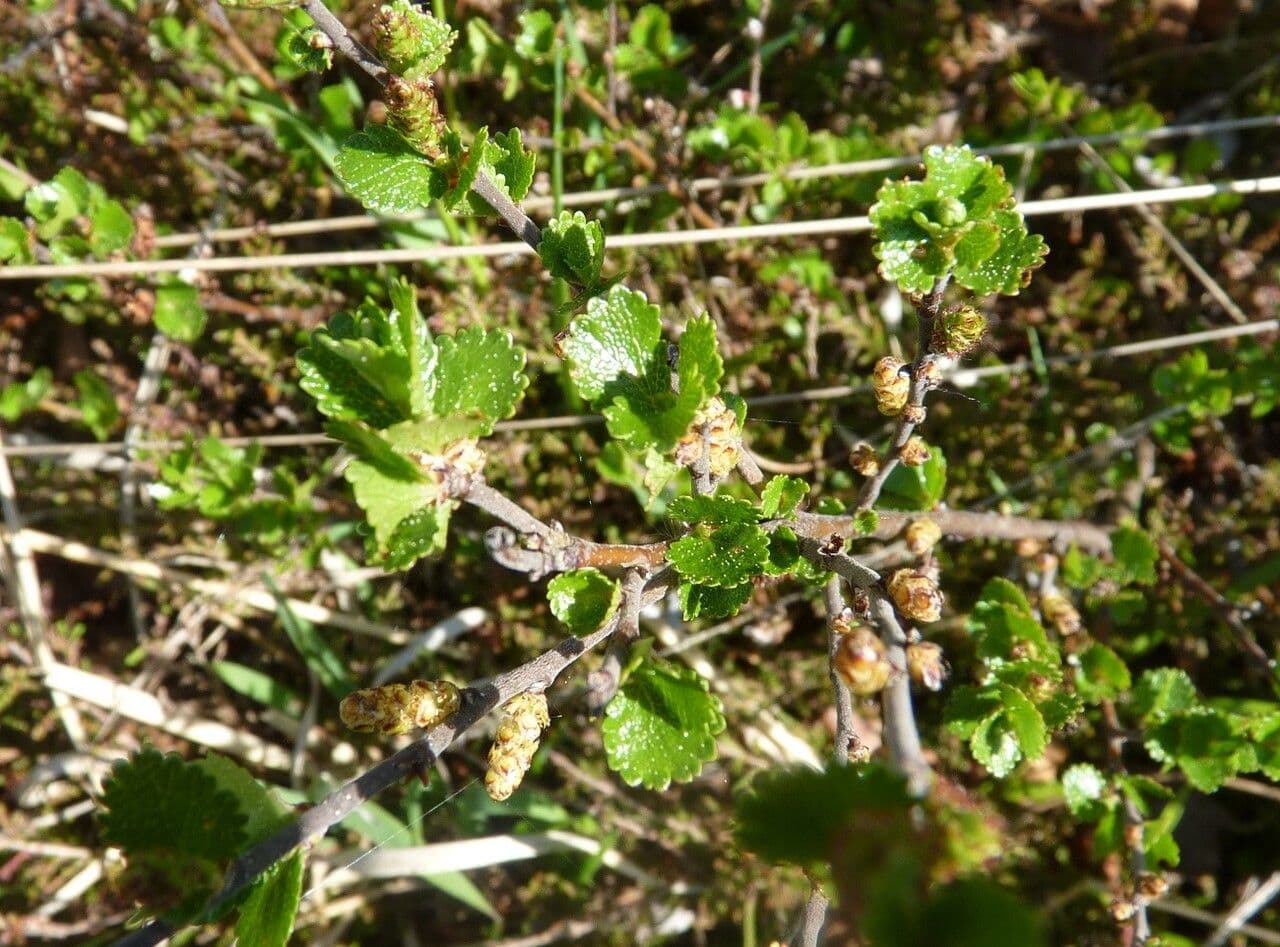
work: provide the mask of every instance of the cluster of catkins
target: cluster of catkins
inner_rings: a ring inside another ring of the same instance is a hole
[[[460,708],[461,698],[458,688],[450,682],[416,680],[407,684],[395,683],[354,691],[341,701],[339,711],[344,725],[358,732],[374,732],[389,736],[408,732],[414,729],[430,729],[442,723]],[[546,695],[525,693],[514,697],[505,704],[488,760],[484,786],[495,801],[504,801],[517,789],[530,766],[544,730],[550,722]]]

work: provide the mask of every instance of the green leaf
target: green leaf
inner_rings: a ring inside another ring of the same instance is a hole
[[[626,385],[649,384],[669,392],[670,386],[665,347],[661,342],[661,321],[659,307],[648,303],[644,295],[621,286],[615,286],[606,296],[590,299],[585,312],[575,318],[560,343],[560,350],[569,363],[569,374],[579,396],[596,406],[610,404]]]
[[[685,620],[726,618],[735,614],[750,599],[754,586],[750,581],[740,585],[724,588],[686,582],[682,582],[679,587],[679,595],[683,616]]]
[[[548,271],[554,277],[564,279],[590,289],[600,284],[605,250],[605,238],[602,226],[598,221],[588,221],[582,212],[563,211],[546,223],[537,251]]]
[[[79,392],[78,405],[83,423],[88,427],[99,441],[106,440],[119,419],[120,413],[110,386],[90,369],[86,368],[75,373],[73,380]]]
[[[383,548],[389,547],[395,531],[403,520],[427,507],[439,503],[440,485],[433,480],[423,479],[410,480],[390,475],[374,464],[363,460],[352,460],[343,474],[351,485],[357,502],[364,511],[378,543]]]
[[[435,336],[434,343],[437,354],[432,363],[434,370],[422,380],[431,415],[439,419],[455,415],[481,418],[493,422],[511,417],[529,382],[524,370],[525,353],[505,330],[484,330],[476,327],[463,330],[454,337]],[[493,430],[491,424],[482,432],[486,434]]]
[[[979,602],[991,604],[1005,604],[1010,606],[1016,611],[1028,617],[1034,617],[1034,612],[1028,600],[1020,587],[1007,579],[1000,577],[995,577],[985,583],[979,594]]]
[[[315,330],[297,357],[302,389],[313,397],[321,413],[338,420],[361,420],[378,429],[412,417],[421,403],[420,379],[434,367],[430,361],[436,350],[427,342],[425,322],[394,312],[394,320],[378,306],[367,302],[351,313],[339,313],[324,327]]]
[[[861,767],[830,765],[823,771],[799,768],[765,770],[751,782],[750,792],[739,796],[736,805],[737,845],[771,863],[819,867],[827,864],[833,855],[832,848],[862,821],[877,824],[902,820],[904,832],[912,803],[903,778],[880,765]]]
[[[199,300],[199,293],[196,287],[185,283],[174,282],[157,288],[155,298],[154,322],[159,330],[177,341],[189,344],[198,340],[205,327],[207,316]]]
[[[1180,860],[1180,849],[1175,839],[1174,833],[1185,811],[1185,804],[1182,798],[1166,804],[1156,818],[1145,822],[1143,828],[1143,845],[1149,870],[1158,870],[1161,865],[1176,867]]]
[[[691,669],[650,658],[632,673],[606,708],[602,729],[609,766],[620,774],[629,785],[642,785],[648,789],[665,790],[672,781],[687,781],[698,775],[705,763],[716,757],[715,737],[725,729],[725,721],[718,698],[708,692],[707,682]]]
[[[90,212],[90,246],[95,256],[104,256],[126,247],[133,236],[134,227],[132,218],[120,203],[114,200],[105,200]]]
[[[1019,690],[1011,686],[1003,685],[999,691],[1005,716],[1017,740],[1023,756],[1029,760],[1034,760],[1042,754],[1048,742],[1047,728],[1039,711],[1031,700]]]
[[[947,730],[960,738],[969,739],[982,723],[999,711],[1001,703],[998,691],[995,687],[976,687],[969,685],[961,685],[953,690],[947,704],[944,717]]]
[[[1029,234],[1021,214],[1015,211],[999,210],[992,215],[999,232],[998,246],[991,254],[970,266],[957,260],[955,279],[957,283],[981,295],[996,293],[1015,295],[1029,283],[1032,270],[1040,266],[1049,249],[1038,234]]]
[[[21,220],[11,217],[0,217],[0,262],[8,262],[17,265],[29,264],[35,262],[30,235]]]
[[[1140,530],[1126,527],[1115,530],[1111,535],[1111,543],[1114,562],[1111,569],[1112,577],[1122,585],[1134,583],[1144,585],[1154,584],[1157,578],[1155,565],[1159,558],[1159,552],[1155,544],[1147,534]]]
[[[1062,559],[1060,576],[1064,584],[1071,588],[1082,590],[1092,588],[1106,574],[1106,566],[1101,559],[1080,551],[1078,547],[1072,546]]]
[[[809,492],[809,484],[801,479],[784,475],[777,475],[770,479],[762,492],[760,513],[765,518],[773,518],[789,516]]]
[[[769,554],[768,537],[758,525],[744,523],[732,523],[709,532],[702,530],[673,543],[669,550],[670,560],[683,577],[699,584],[721,587],[739,586],[762,573]]]
[[[239,943],[256,947],[285,947],[292,932],[302,892],[305,866],[305,858],[303,850],[295,850],[283,860],[273,865],[253,886],[239,909],[239,917],[235,930]]]
[[[925,155],[926,180],[886,182],[869,214],[877,237],[872,251],[880,261],[880,273],[908,293],[928,293],[940,277],[952,271],[958,283],[982,294],[997,292],[1015,294],[1029,279],[1030,270],[1041,264],[1045,249],[1042,238],[1027,233],[1021,214],[1012,209],[1012,191],[1001,170],[985,158],[975,156],[968,147],[930,147]]]
[[[1215,793],[1226,780],[1239,772],[1239,754],[1245,745],[1241,737],[1237,735],[1224,715],[1208,708],[1198,707],[1172,716],[1148,732],[1144,746],[1156,761],[1176,764],[1183,772],[1192,786],[1204,793]]]
[[[70,167],[64,167],[58,171],[52,179],[29,189],[24,198],[24,205],[27,211],[37,222],[36,233],[42,240],[48,240],[59,234],[64,228],[78,217],[88,212],[92,195],[89,183],[80,172]]]
[[[976,603],[966,623],[969,633],[974,637],[978,656],[985,661],[1013,659],[1015,646],[1030,646],[1034,655],[1044,656],[1053,653],[1042,625],[1032,617],[1022,612],[1017,606],[984,598]]]
[[[1099,803],[1107,789],[1107,780],[1104,774],[1096,767],[1090,764],[1083,763],[1071,766],[1063,773],[1062,782],[1065,800],[1069,810],[1078,818],[1091,821],[1101,815],[1102,809]]]
[[[277,41],[277,49],[285,60],[298,69],[306,72],[323,73],[333,67],[333,49],[325,45],[313,45],[312,38],[317,35],[324,36],[313,30],[302,31],[287,27],[288,35],[284,37],[283,42]]]
[[[934,947],[1043,947],[1047,944],[1042,917],[1008,892],[982,878],[953,880],[932,893],[925,908],[922,930],[929,933],[927,943]]]
[[[711,525],[724,525],[734,523],[755,523],[757,519],[757,512],[754,506],[748,501],[737,499],[725,494],[703,496],[683,496],[674,498],[668,506],[667,515],[677,521],[688,524],[704,523]]]
[[[1144,672],[1133,693],[1133,709],[1145,723],[1158,723],[1175,714],[1191,709],[1199,704],[1195,686],[1188,675],[1180,669],[1160,668]]]
[[[769,556],[765,570],[768,575],[784,575],[795,571],[804,561],[800,553],[798,540],[794,531],[785,526],[780,526],[769,532]]]
[[[266,583],[276,601],[277,616],[291,642],[324,687],[333,697],[342,698],[357,688],[346,664],[330,647],[313,624],[297,615],[269,578]]]
[[[1123,661],[1112,649],[1100,643],[1093,642],[1079,656],[1079,665],[1076,672],[1076,685],[1078,693],[1085,699],[1093,703],[1108,699],[1115,699],[1130,689],[1132,683],[1129,670]]]
[[[1005,712],[997,712],[983,720],[972,733],[969,743],[973,757],[980,763],[996,778],[1003,778],[1011,773],[1022,756],[1019,740]]]
[[[245,844],[252,845],[262,841],[292,819],[292,811],[275,794],[258,783],[246,769],[226,757],[212,753],[204,758],[191,764],[210,776],[217,784],[220,789],[229,793],[237,800],[239,810],[245,817]]]
[[[880,516],[874,509],[857,510],[853,515],[853,525],[858,535],[868,536],[876,532],[879,526]],[[843,513],[843,509],[835,511],[837,516]],[[818,512],[829,512],[824,509]],[[831,498],[823,498],[822,502]]]
[[[434,504],[409,514],[398,522],[388,538],[381,564],[387,569],[393,571],[406,569],[420,558],[429,557],[443,550],[446,544],[448,524],[451,516],[452,505]]]
[[[615,612],[620,602],[621,588],[619,581],[609,578],[597,569],[585,568],[562,573],[548,582],[547,597],[552,612],[574,635],[584,635],[599,629]]]
[[[334,158],[334,170],[345,190],[372,211],[384,213],[405,213],[428,205],[434,200],[443,196],[431,167],[421,154],[399,133],[387,126],[372,125],[346,140]]]
[[[25,414],[36,408],[52,389],[53,371],[47,367],[42,367],[35,370],[30,378],[23,382],[12,382],[0,392],[0,417],[11,423],[16,421]]]
[[[495,181],[504,188],[513,201],[518,202],[524,199],[530,189],[536,168],[536,155],[524,147],[519,129],[512,129],[507,133],[499,133],[491,139],[489,147],[489,160],[492,165]]]
[[[892,470],[886,479],[876,506],[883,509],[917,511],[931,511],[942,499],[945,493],[947,474],[947,461],[940,447],[933,446],[927,461],[922,465],[914,467],[899,463]]]
[[[679,381],[679,393],[673,392],[666,345],[662,342],[659,308],[648,303],[642,294],[615,285],[606,296],[591,298],[584,313],[575,318],[560,342],[562,354],[569,360],[570,376],[580,396],[603,410],[611,435],[637,449],[671,450],[686,432],[695,415],[717,391],[723,368],[716,343],[714,325],[707,317],[691,320],[680,340],[676,371]]]
[[[361,460],[373,466],[390,478],[411,482],[425,482],[427,478],[424,469],[403,453],[398,452],[385,434],[375,431],[361,422],[331,421],[325,425],[325,432],[331,437],[342,442]],[[398,429],[399,425],[386,429],[390,431]],[[434,453],[434,448],[421,448]]]
[[[298,694],[261,670],[230,661],[215,661],[210,664],[210,669],[225,684],[238,693],[287,715],[298,716],[304,703]]]
[[[148,747],[126,761],[117,761],[104,785],[101,803],[105,810],[101,815],[104,843],[124,849],[127,855],[138,853],[180,853],[218,863],[231,859],[246,842],[245,819],[233,794],[219,788],[213,777],[174,754],[165,755]]]

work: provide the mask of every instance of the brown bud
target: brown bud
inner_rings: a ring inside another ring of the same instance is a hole
[[[908,467],[920,467],[929,460],[931,454],[930,449],[924,440],[918,436],[912,436],[900,449],[898,453],[899,460]]]
[[[1168,880],[1162,873],[1150,872],[1141,872],[1136,879],[1136,892],[1139,897],[1146,901],[1156,900],[1164,896],[1168,890]]]
[[[1129,823],[1124,826],[1123,834],[1126,847],[1130,849],[1138,849],[1142,847],[1144,836],[1144,829],[1142,824],[1138,823]]]
[[[949,668],[940,646],[933,642],[921,641],[907,645],[906,656],[907,667],[912,679],[931,691],[939,691],[949,675]]]
[[[903,535],[908,548],[913,555],[921,556],[929,552],[942,536],[942,530],[934,520],[927,518],[913,520],[906,528]]]
[[[833,660],[836,669],[853,694],[866,697],[879,693],[886,685],[892,673],[892,667],[888,659],[886,648],[879,638],[866,626],[858,625],[842,636],[837,644]]]
[[[1049,573],[1055,572],[1058,566],[1058,557],[1051,552],[1043,551],[1035,555],[1035,566],[1038,572]]]
[[[937,583],[917,570],[902,569],[893,573],[888,582],[888,591],[899,611],[910,620],[924,623],[936,621],[940,618],[943,604],[943,597]]]
[[[737,466],[742,450],[742,432],[735,413],[720,397],[712,397],[704,408],[698,411],[685,434],[678,441],[675,451],[675,462],[692,469],[701,458],[705,449],[710,474],[716,479],[723,479]]]
[[[838,635],[849,635],[861,624],[854,612],[852,608],[846,607],[840,613],[831,619],[832,631]]]
[[[927,413],[925,408],[921,405],[907,404],[902,409],[900,416],[904,422],[914,425],[918,425],[924,422]]]
[[[1137,906],[1133,900],[1129,898],[1114,898],[1110,904],[1110,912],[1114,920],[1118,923],[1124,923],[1132,919],[1137,912]]]
[[[377,732],[387,735],[405,733],[415,728],[431,729],[458,710],[460,703],[460,694],[456,686],[449,682],[416,680],[408,684],[391,684],[354,691],[340,702],[340,718],[347,727],[358,732]]]
[[[1082,622],[1080,614],[1070,601],[1064,595],[1057,593],[1049,593],[1041,596],[1040,607],[1043,615],[1061,635],[1068,636],[1078,634],[1082,628]]]
[[[926,387],[930,389],[936,388],[941,383],[942,377],[941,369],[936,359],[929,357],[919,366],[919,374],[925,383]]]
[[[1033,558],[1044,548],[1041,540],[1025,537],[1015,542],[1015,550],[1018,556],[1025,559],[1029,559]]]
[[[859,442],[850,452],[850,465],[856,472],[864,476],[873,476],[879,471],[880,465],[878,452],[869,444],[865,442]]]
[[[879,411],[884,415],[893,417],[899,415],[906,404],[910,389],[910,377],[900,371],[906,364],[901,360],[892,356],[885,356],[877,362],[872,374],[873,391]]]

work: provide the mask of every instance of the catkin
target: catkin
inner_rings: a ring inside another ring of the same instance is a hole
[[[416,728],[428,729],[435,726],[457,711],[460,705],[460,693],[454,684],[444,681],[416,680],[408,684],[395,683],[356,691],[346,696],[340,704],[340,716],[346,727],[359,732],[376,732],[386,735],[402,734]]]
[[[503,801],[510,797],[519,786],[532,761],[539,744],[542,732],[550,723],[546,695],[525,693],[516,696],[506,703],[488,758],[488,769],[485,776],[485,788],[494,801]]]

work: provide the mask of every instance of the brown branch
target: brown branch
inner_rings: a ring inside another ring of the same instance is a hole
[[[1180,559],[1175,550],[1164,539],[1157,543],[1160,557],[1168,566],[1174,575],[1184,586],[1207,602],[1222,620],[1232,631],[1243,649],[1262,669],[1269,677],[1274,673],[1275,661],[1258,642],[1242,617],[1247,611],[1224,597],[1206,580]]]
[[[489,681],[466,688],[461,708],[449,720],[429,732],[426,736],[388,758],[334,792],[279,831],[246,851],[232,863],[222,890],[207,904],[202,916],[210,916],[233,901],[261,875],[300,846],[320,836],[369,799],[400,782],[423,772],[466,732],[498,706],[520,693],[546,690],[565,669],[617,631],[625,612],[621,607],[614,617],[597,631],[582,638],[571,637],[526,664]],[[156,918],[140,930],[117,941],[115,947],[152,947],[177,932],[170,924]],[[641,606],[659,600],[666,592],[665,586],[644,591]]]
[[[887,658],[896,672],[881,695],[884,740],[895,768],[904,775],[913,794],[923,797],[932,781],[932,773],[924,754],[911,700],[909,675],[905,674],[907,637],[879,575],[852,556],[842,552],[831,552],[811,538],[802,537],[799,544],[800,553],[821,568],[834,572],[869,594],[871,619],[887,649]]]
[[[329,11],[323,0],[305,0],[303,8],[315,23],[316,27],[333,41],[335,48],[362,69],[381,86],[386,86],[393,75],[378,58],[355,39],[343,23]],[[490,176],[480,171],[471,189],[487,203],[521,240],[536,250],[541,238],[541,230]]]
[[[889,475],[899,462],[898,455],[924,417],[924,400],[931,385],[923,366],[932,358],[932,335],[934,322],[940,311],[949,276],[944,276],[937,281],[933,289],[916,305],[919,323],[917,354],[911,368],[911,382],[907,403],[899,417],[893,437],[880,462],[877,472],[865,481],[858,497],[857,508],[862,511],[873,507]]]
[[[1071,520],[1043,520],[968,511],[937,510],[929,512],[911,513],[878,510],[879,521],[876,529],[870,534],[858,534],[852,516],[797,513],[793,522],[787,522],[799,535],[819,540],[838,535],[848,541],[863,538],[890,540],[912,520],[926,518],[935,521],[945,534],[962,539],[991,539],[1011,541],[1030,538],[1067,545],[1073,544],[1085,551],[1097,554],[1108,554],[1111,548],[1110,537],[1105,529],[1085,521]]]
[[[852,697],[847,685],[836,669],[835,658],[840,642],[840,636],[835,628],[835,619],[844,613],[846,605],[839,577],[833,576],[828,582],[824,590],[824,601],[828,619],[828,672],[835,700],[836,716],[836,726],[834,759],[838,765],[848,765],[850,749],[860,739],[855,731]]]

